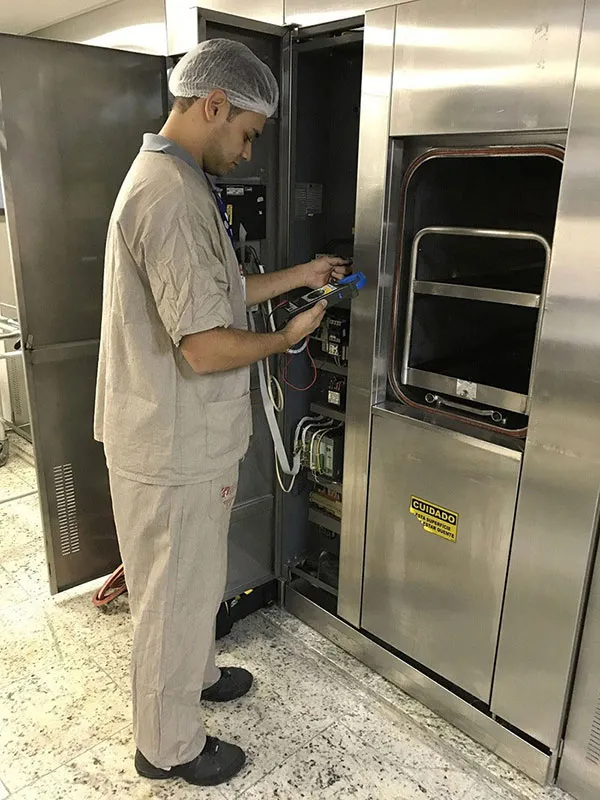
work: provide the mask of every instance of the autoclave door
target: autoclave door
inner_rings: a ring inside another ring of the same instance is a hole
[[[121,183],[146,132],[160,129],[166,110],[166,61],[161,57],[23,37],[0,36],[0,83],[1,103],[0,154],[6,210],[22,337],[26,348],[24,358],[30,406],[51,590],[55,593],[112,571],[120,561],[113,521],[105,462],[101,445],[94,442],[92,432],[95,381],[101,313],[104,248],[109,217]]]
[[[246,45],[271,68],[281,87],[280,110],[267,123],[259,142],[254,145],[251,162],[241,164],[234,172],[218,181],[229,210],[236,236],[247,212],[236,200],[245,187],[264,187],[264,236],[254,239],[253,227],[247,223],[249,247],[239,253],[250,270],[250,247],[254,250],[268,272],[285,265],[286,238],[285,234],[286,192],[280,192],[281,156],[285,150],[289,115],[286,110],[288,93],[286,83],[288,71],[283,66],[289,54],[289,38],[284,27],[199,7],[197,11],[198,41],[216,38],[232,39]],[[251,375],[251,392],[253,423],[253,434],[248,452],[241,464],[238,491],[230,525],[229,542],[227,599],[272,579],[275,571],[275,500],[273,447],[261,399],[257,372],[253,367]]]
[[[362,615],[362,627],[402,653],[484,702],[489,703],[522,454],[514,450],[378,407],[374,413]]]

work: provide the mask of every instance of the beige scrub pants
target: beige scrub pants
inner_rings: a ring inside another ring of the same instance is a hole
[[[111,472],[110,485],[120,550],[124,565],[133,625],[132,682],[134,733],[137,747],[153,766],[164,769],[193,760],[204,748],[206,736],[201,716],[200,693],[219,679],[220,673],[215,664],[215,620],[226,586],[228,528],[238,482],[238,464],[217,479],[204,483],[180,486],[151,485],[129,480]]]

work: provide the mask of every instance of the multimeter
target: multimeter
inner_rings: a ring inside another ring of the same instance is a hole
[[[326,300],[328,308],[334,306],[347,299],[351,299],[357,296],[366,283],[366,277],[361,271],[347,276],[336,283],[329,283],[322,287],[311,291],[292,301],[287,302],[281,311],[285,323],[297,315],[308,310],[322,300]]]

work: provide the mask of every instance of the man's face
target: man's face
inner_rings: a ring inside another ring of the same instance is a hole
[[[251,159],[253,142],[262,134],[266,121],[266,116],[254,112],[244,111],[230,118],[226,117],[222,123],[215,126],[205,147],[203,155],[204,167],[208,173],[217,176],[223,176],[229,173],[242,161],[247,161]]]

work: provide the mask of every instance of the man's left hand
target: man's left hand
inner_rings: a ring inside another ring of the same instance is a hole
[[[312,289],[318,289],[330,282],[340,280],[350,273],[351,269],[352,261],[347,259],[333,256],[323,256],[301,266],[302,272],[303,285]]]

